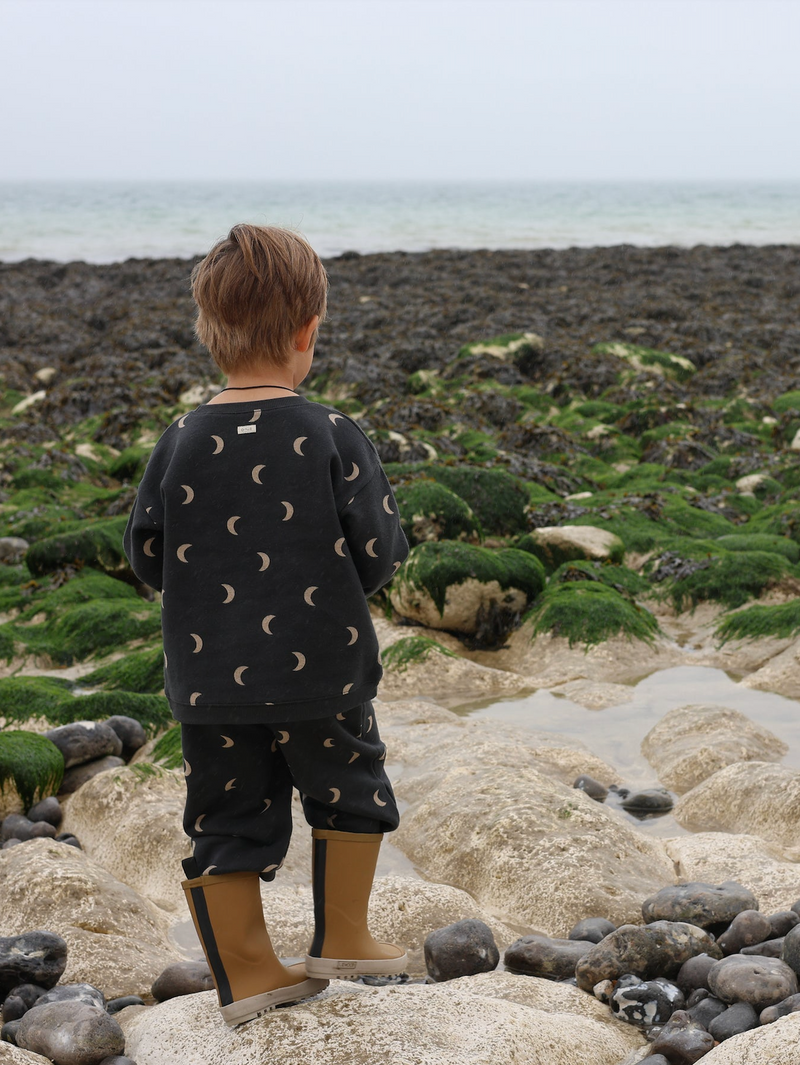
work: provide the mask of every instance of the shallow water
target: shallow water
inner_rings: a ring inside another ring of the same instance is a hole
[[[452,708],[454,712],[475,718],[497,720],[539,731],[548,731],[578,738],[596,755],[615,767],[624,783],[639,787],[656,785],[655,773],[640,751],[641,740],[669,710],[685,705],[711,703],[737,710],[778,735],[790,747],[783,763],[800,769],[800,702],[773,693],[754,690],[740,686],[723,670],[699,666],[681,666],[653,672],[633,686],[633,700],[599,710],[589,710],[566,698],[543,689],[526,696],[464,704]]]

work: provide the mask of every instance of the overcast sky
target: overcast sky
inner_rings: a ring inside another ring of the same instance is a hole
[[[0,180],[41,179],[664,179],[800,179],[800,140],[798,135],[800,0],[0,0]]]

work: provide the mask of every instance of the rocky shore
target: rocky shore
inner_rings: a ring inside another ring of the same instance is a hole
[[[691,663],[726,669],[742,686],[798,698],[800,639],[800,333],[792,313],[800,287],[800,249],[733,247],[345,256],[329,262],[331,312],[305,394],[354,416],[377,445],[393,483],[413,554],[372,608],[386,666],[379,711],[404,820],[387,845],[373,900],[374,931],[409,947],[410,979],[385,986],[334,984],[317,999],[231,1032],[220,1022],[187,925],[178,864],[185,855],[179,745],[163,695],[157,595],[136,583],[121,552],[121,534],[148,452],[163,427],[215,393],[221,382],[192,336],[187,261],[139,261],[107,266],[30,262],[0,267],[0,818],[0,980],[5,998],[0,1061],[101,1065],[282,1061],[459,1065],[505,1061],[529,1065],[681,1065],[701,1058],[710,1065],[797,1064],[797,1014],[800,772],[784,763],[786,742],[750,714],[703,702],[692,692],[649,731],[641,747],[653,779],[638,788],[573,737],[455,714],[458,704],[545,689],[596,712],[629,699],[632,683],[660,668]],[[285,958],[304,954],[311,927],[310,842],[300,820],[282,876],[262,893],[276,948]],[[53,950],[52,974],[22,972],[18,958]],[[670,810],[675,835],[655,836],[642,820]]]

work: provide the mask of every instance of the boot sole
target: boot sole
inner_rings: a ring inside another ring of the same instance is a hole
[[[241,1000],[220,1008],[222,1018],[228,1026],[233,1027],[254,1019],[282,1005],[292,1004],[315,995],[324,990],[328,985],[328,979],[309,978],[300,983],[294,985],[278,988],[268,992]]]
[[[405,953],[398,958],[382,959],[335,959],[321,958],[305,955],[305,969],[309,976],[325,979],[355,979],[361,976],[392,976],[407,972],[408,957]]]

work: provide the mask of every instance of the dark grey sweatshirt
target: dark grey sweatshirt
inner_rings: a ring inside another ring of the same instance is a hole
[[[271,400],[204,405],[175,421],[160,438],[148,463],[125,534],[125,551],[139,580],[162,592],[166,695],[178,720],[191,723],[272,722],[330,716],[373,697],[382,674],[377,641],[365,598],[386,584],[409,552],[392,493],[373,445],[354,421],[329,408],[294,396]]]

